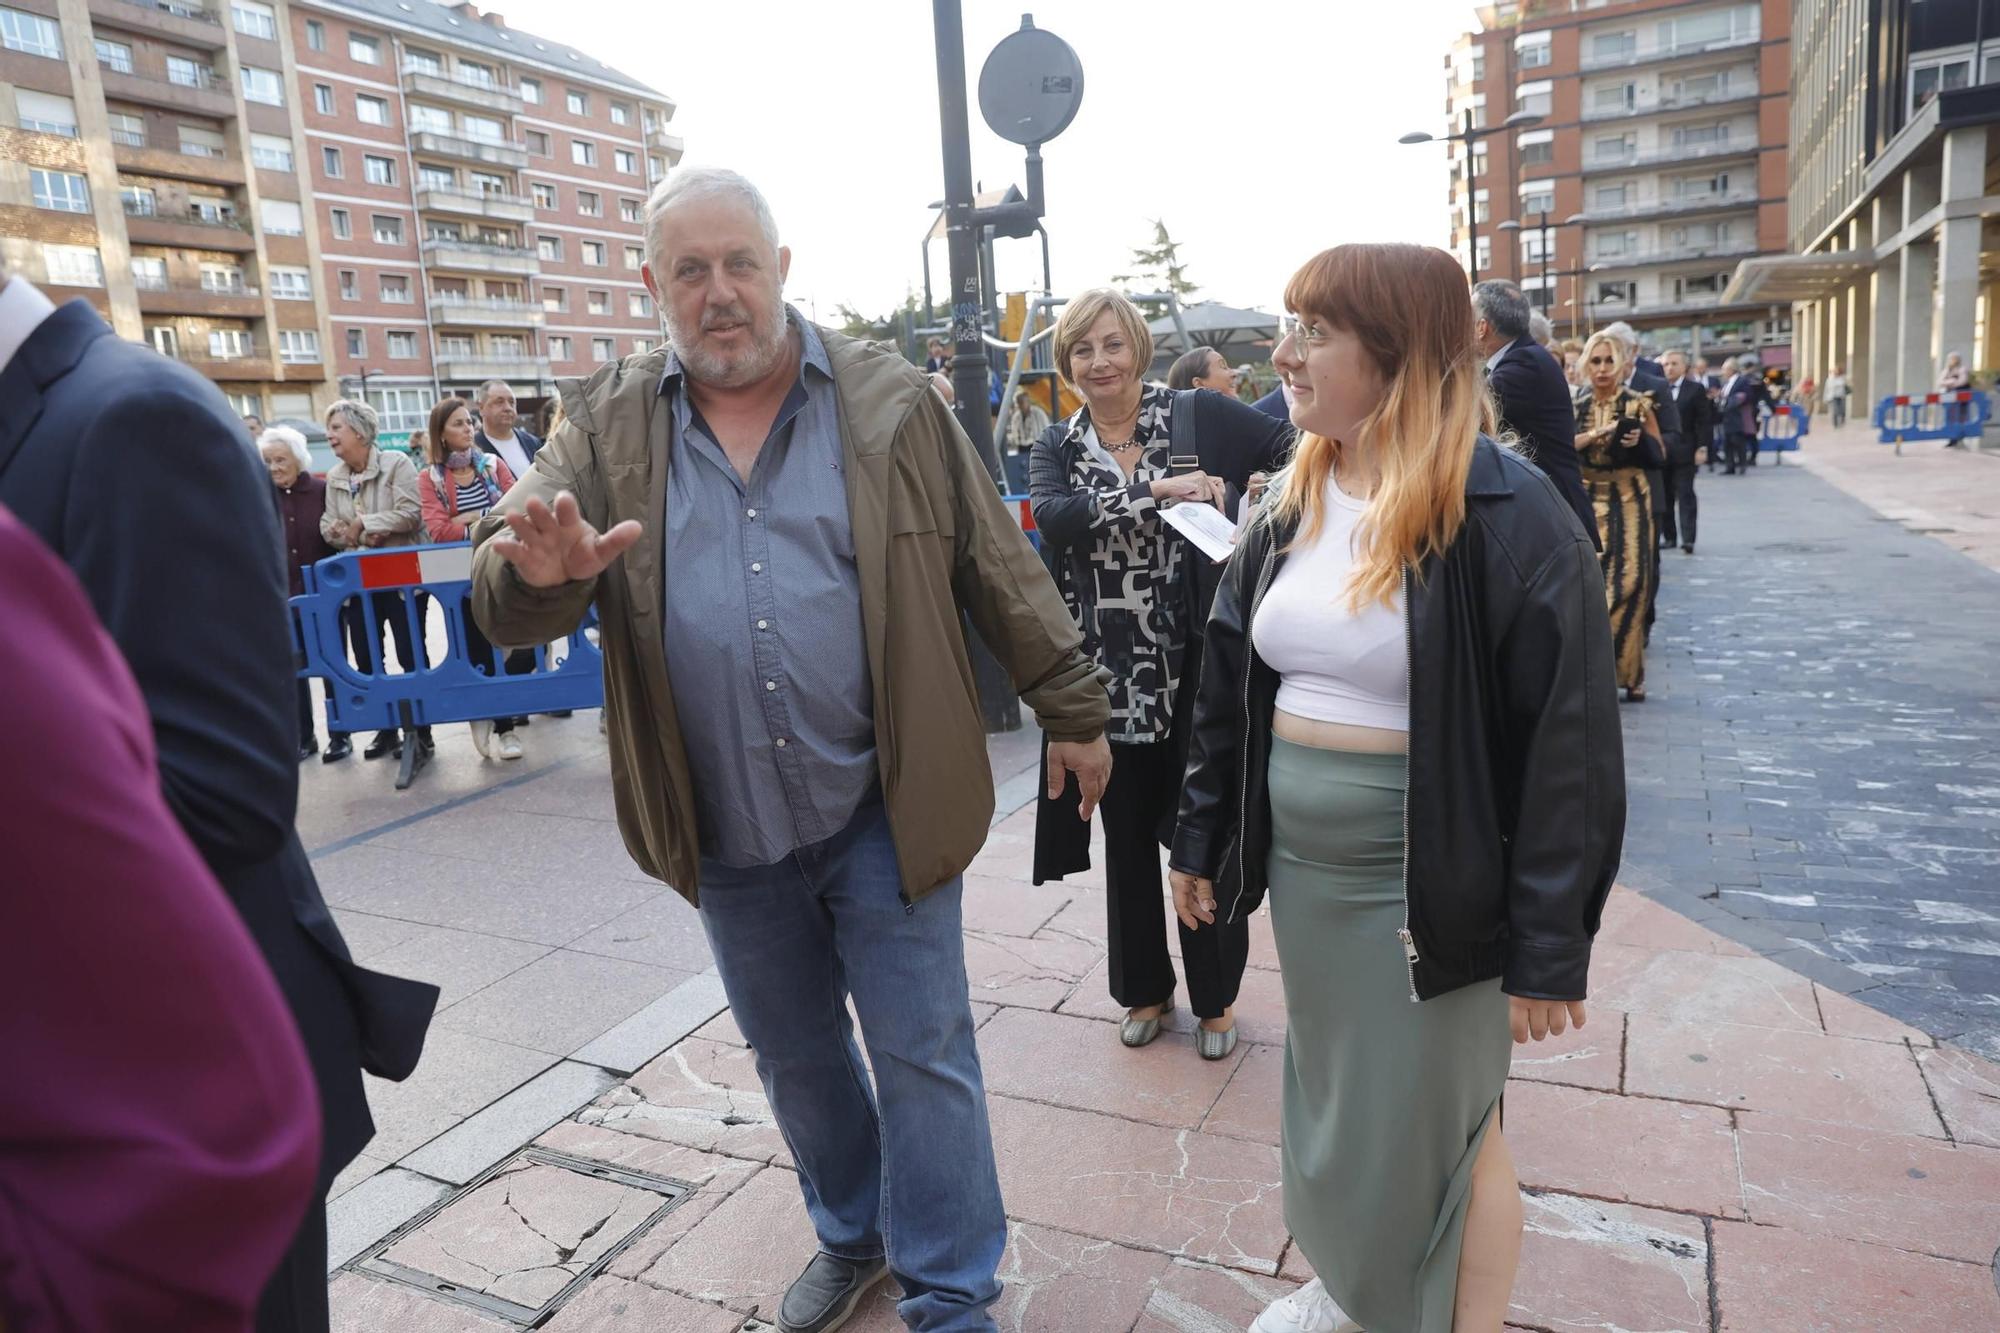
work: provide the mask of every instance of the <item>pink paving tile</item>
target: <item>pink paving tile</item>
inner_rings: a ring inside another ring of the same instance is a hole
[[[1108,929],[1103,891],[1085,889],[1079,891],[1065,907],[1043,927],[1041,933],[1046,936],[1061,936],[1092,944],[1101,949],[1106,946]]]
[[[1829,1034],[1895,1043],[1907,1041],[1917,1046],[1928,1047],[1935,1044],[1929,1035],[1861,1002],[1816,984],[1814,988],[1825,1029]]]
[[[1524,1188],[1557,1190],[1652,1207],[1717,1216],[1743,1217],[1744,1208],[1729,1113],[1717,1108],[1651,1100],[1577,1088],[1517,1081],[1509,1086],[1506,1107],[1506,1135]]]
[[[1270,1146],[1127,1121],[1092,1113],[993,1097],[990,1109],[1003,1189],[1011,1214],[1027,1221],[1191,1259],[1273,1275],[1285,1238],[1280,1202],[1278,1153]]]
[[[1245,1139],[1277,1147],[1280,1141],[1281,1103],[1284,1047],[1257,1044],[1238,1047],[1245,1052],[1226,1088],[1201,1126],[1204,1133]]]
[[[410,1330],[425,1333],[511,1333],[515,1325],[419,1294],[414,1289],[354,1273],[340,1273],[331,1280],[328,1291],[331,1333],[381,1333],[385,1330]]]
[[[1046,936],[1032,940],[968,929],[964,941],[970,995],[975,1001],[1053,1011],[1102,957],[1099,947],[1069,938]]]
[[[1822,1031],[1811,982],[1766,959],[1751,957],[1727,957],[1695,952],[1648,949],[1616,944],[1600,944],[1591,951],[1590,1000],[1609,1008],[1649,1014],[1688,1024],[1726,1022],[1807,1032]]]
[[[1301,1284],[1311,1281],[1316,1275],[1312,1266],[1300,1250],[1294,1238],[1288,1245],[1282,1261],[1279,1276],[1284,1279]]]
[[[1695,922],[1668,907],[1621,885],[1614,887],[1607,901],[1596,942],[1601,945],[1614,944],[1657,950],[1693,952],[1725,956],[1755,957],[1754,951]]]
[[[773,1167],[760,1172],[701,1221],[638,1278],[641,1282],[705,1302],[723,1304],[744,1314],[756,1314],[773,1323],[784,1293],[816,1252],[817,1240],[806,1214],[795,1175],[789,1171]]]
[[[1892,1249],[1742,1223],[1718,1222],[1714,1228],[1717,1297],[1723,1333],[1847,1333],[1851,1330],[1893,1330],[1897,1333],[1963,1333],[2000,1328],[2000,1297],[1989,1265],[1960,1263]]]
[[[969,874],[964,877],[963,915],[966,928],[998,934],[1025,937],[1032,936],[1068,905],[1082,890],[1068,888],[1061,884],[1032,885],[1024,880]]]
[[[1033,839],[1031,828],[1024,832],[1011,833],[998,830],[989,835],[987,842],[968,868],[966,873],[1030,883],[1033,877]],[[1102,844],[1092,846],[1092,867],[1067,876],[1059,884],[1070,891],[1094,888],[1100,890],[1104,887]]]
[[[742,1035],[731,1010],[726,1009],[693,1034],[696,1038],[739,1047],[747,1047],[747,1041]]]
[[[1627,1093],[1706,1103],[1736,1109],[1770,1111],[1807,1119],[1942,1137],[1942,1129],[1909,1051],[1880,1042],[1721,1023],[1706,1025],[1679,1024],[1636,1012],[1629,1019],[1626,1082]]]
[[[1616,1091],[1621,1085],[1626,1014],[1591,1002],[1586,1008],[1586,1025],[1582,1028],[1568,1028],[1562,1035],[1514,1046],[1510,1075],[1512,1079]]]
[[[1973,1262],[1989,1262],[2000,1245],[2000,1149],[1950,1145],[1937,1139],[1801,1121],[1775,1115],[1743,1114],[1738,1125],[1742,1175],[1750,1220],[1802,1233],[1884,1245]]]
[[[1917,1053],[1926,1082],[1954,1138],[1960,1142],[2000,1148],[2000,1066],[1954,1047],[1945,1046]]]
[[[1523,1196],[1526,1221],[1522,1259],[1511,1302],[1509,1322],[1564,1333],[1618,1329],[1695,1333],[1708,1330],[1707,1244],[1701,1219],[1621,1204],[1603,1203],[1558,1192]],[[1770,1325],[1760,1333],[1775,1333],[1781,1325]]]
[[[1115,1027],[1087,1019],[1014,1008],[1003,1010],[979,1031],[979,1044],[988,1092],[1087,1110],[1178,1128],[1197,1128],[1230,1079],[1243,1047],[1219,1062],[1200,1059],[1189,1040],[1167,1035],[1144,1048],[1128,1049],[1119,1043]]]
[[[1280,1278],[1257,1276],[1237,1270],[1173,1260],[1153,1290],[1132,1333],[1218,1333],[1247,1328],[1266,1305],[1295,1289],[1298,1283]],[[1083,1329],[1084,1325],[1062,1326]]]
[[[671,1330],[675,1333],[734,1333],[743,1326],[744,1318],[738,1313],[614,1276],[599,1276],[572,1299],[542,1328],[548,1333],[629,1333],[636,1329]]]
[[[1233,1011],[1241,1040],[1264,1044],[1283,1044],[1286,1026],[1283,990],[1279,972],[1253,968],[1246,970]],[[1127,1011],[1110,998],[1108,983],[1108,964],[1101,962],[1078,984],[1073,995],[1060,1006],[1061,1013],[1116,1023],[1122,1019]],[[1175,991],[1175,1009],[1163,1026],[1174,1032],[1191,1033],[1197,1021],[1189,1010],[1184,985]]]
[[[580,1122],[759,1162],[785,1159],[786,1149],[755,1071],[751,1051],[691,1037],[674,1046],[577,1115]]]

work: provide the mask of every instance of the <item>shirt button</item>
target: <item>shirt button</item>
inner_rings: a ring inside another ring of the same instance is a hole
[[[758,511],[754,508],[749,508],[746,512],[747,517],[754,520],[758,515]]]
[[[761,573],[762,566],[761,563],[753,563],[750,568],[752,573]]]
[[[775,743],[776,747],[780,749],[786,748],[788,743],[786,739],[782,738],[778,738]]]
[[[768,620],[759,620],[756,624],[756,628],[761,631],[768,629]]]
[[[765,687],[768,692],[774,692],[777,688],[776,681],[767,681]]]

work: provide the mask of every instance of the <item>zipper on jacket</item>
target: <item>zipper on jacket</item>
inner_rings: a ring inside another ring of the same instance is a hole
[[[1413,1004],[1419,1001],[1415,976],[1415,966],[1419,960],[1411,926],[1409,863],[1410,858],[1410,785],[1407,739],[1402,819],[1404,843],[1402,871],[1403,925],[1397,934],[1402,946],[1408,972],[1410,1000]],[[1411,699],[1413,681],[1413,631],[1411,621],[1411,580],[1409,567],[1406,563],[1402,570],[1403,612],[1405,647],[1406,701]]]
[[[1240,782],[1237,849],[1238,867],[1238,888],[1225,921],[1234,924],[1247,883],[1246,837],[1242,828],[1247,822],[1247,802],[1249,779],[1247,760],[1251,752],[1251,739],[1254,722],[1249,715],[1251,684],[1255,653],[1251,638],[1254,616],[1271,579],[1277,553],[1275,544],[1266,554],[1244,623],[1244,665],[1242,685],[1242,703],[1244,718],[1243,744],[1239,754]]]

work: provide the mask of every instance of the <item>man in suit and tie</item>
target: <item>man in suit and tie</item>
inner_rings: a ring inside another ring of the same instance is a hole
[[[1725,475],[1739,475],[1755,464],[1761,416],[1770,403],[1770,395],[1759,373],[1756,358],[1746,354],[1735,361],[1733,374],[1729,376],[1721,392],[1721,406],[1725,443]]]
[[[294,826],[298,791],[294,670],[281,535],[267,472],[237,417],[211,382],[144,345],[120,340],[83,299],[57,308],[27,280],[0,273],[0,500],[71,568],[135,677],[151,720],[165,802],[246,924],[297,1024],[315,1080],[324,1130],[314,1201],[257,1308],[257,1333],[327,1329],[325,1190],[374,1134],[360,1071],[401,1080],[416,1066],[439,990],[358,967],[323,899]]]
[[[541,446],[542,441],[520,425],[515,395],[506,381],[495,379],[481,385],[475,405],[480,425],[475,434],[475,447],[502,459],[516,478],[524,476]]]
[[[1702,441],[1711,440],[1715,410],[1706,386],[1691,374],[1686,353],[1675,349],[1662,358],[1671,397],[1682,426],[1678,444],[1668,453],[1664,481],[1668,493],[1660,539],[1663,548],[1679,544],[1685,553],[1692,554],[1695,550],[1697,506],[1695,489],[1696,451]]]
[[[1501,279],[1477,283],[1472,292],[1477,347],[1486,360],[1487,384],[1497,406],[1502,427],[1516,437],[1522,450],[1548,476],[1576,514],[1595,545],[1599,540],[1595,516],[1582,482],[1574,445],[1575,411],[1570,387],[1553,355],[1533,341],[1530,329],[1530,304],[1518,285]]]
[[[1707,392],[1711,409],[1709,415],[1710,429],[1699,441],[1708,471],[1712,473],[1716,470],[1722,451],[1720,406],[1720,392],[1723,382],[1722,376],[1712,373],[1709,361],[1703,357],[1696,357],[1693,364],[1692,376]]]

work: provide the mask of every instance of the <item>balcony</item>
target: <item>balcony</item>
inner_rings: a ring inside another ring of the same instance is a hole
[[[1585,174],[1621,171],[1638,168],[1712,160],[1756,156],[1762,147],[1752,139],[1706,144],[1670,146],[1642,153],[1636,150],[1621,154],[1595,154],[1582,165]]]
[[[528,156],[525,145],[513,142],[476,139],[430,131],[418,131],[411,135],[411,147],[417,154],[519,170],[528,166]]]
[[[214,13],[202,7],[173,0],[89,0],[88,9],[91,15],[116,28],[155,35],[196,49],[223,50],[227,43],[227,30]]]
[[[477,298],[433,293],[430,298],[430,317],[434,324],[458,327],[541,328],[545,320],[545,309],[539,303],[492,298]]]
[[[518,91],[503,84],[439,72],[422,63],[405,61],[400,68],[400,84],[405,94],[502,115],[520,115],[525,109],[525,103]]]
[[[424,258],[431,267],[480,273],[526,276],[537,276],[540,272],[540,260],[535,251],[528,248],[449,239],[426,240],[421,247]]]
[[[1595,123],[1756,100],[1761,92],[1753,82],[1739,83],[1707,93],[1655,99],[1613,108],[1585,108],[1581,118],[1586,123]]]
[[[682,158],[685,148],[684,141],[681,136],[670,133],[662,127],[655,127],[647,130],[645,134],[645,145],[649,151],[660,153],[666,156],[669,166],[678,165]]]
[[[1655,198],[1612,207],[1587,207],[1582,214],[1589,222],[1599,222],[1692,214],[1711,211],[1746,210],[1755,206],[1759,197],[1755,191],[1734,191],[1725,193],[1709,193],[1696,196]]]
[[[246,178],[244,164],[237,158],[183,153],[172,148],[151,146],[140,140],[122,137],[114,130],[113,135],[114,162],[121,171],[217,184],[244,185]],[[109,0],[113,3],[125,3],[125,0]]]
[[[457,187],[420,188],[416,194],[416,207],[420,210],[455,216],[481,219],[499,222],[525,223],[534,221],[534,206],[531,200],[514,194]]]
[[[1643,301],[1629,302],[1599,302],[1587,304],[1586,308],[1593,322],[1680,316],[1696,314],[1717,309],[1722,305],[1721,296],[1717,295],[1685,296],[1671,302],[1657,303]]]
[[[190,212],[163,212],[134,207],[129,201],[125,207],[127,233],[131,243],[211,251],[247,253],[255,251],[255,240],[241,219],[212,220]]]
[[[459,356],[440,354],[436,363],[437,373],[442,380],[474,382],[496,379],[525,383],[548,380],[553,376],[548,359],[528,355],[512,356],[481,355]]]
[[[1649,64],[1756,46],[1763,41],[1760,32],[1716,39],[1670,43],[1649,42],[1636,44],[1629,52],[1600,56],[1585,55],[1578,66],[1585,73],[1603,70],[1631,68]]]
[[[212,118],[227,118],[234,116],[235,104],[227,79],[204,69],[190,82],[181,82],[167,76],[124,72],[103,64],[100,68],[105,95],[108,100],[125,101],[181,112],[189,112]],[[109,0],[122,6],[127,0]]]
[[[150,284],[139,280],[136,284],[139,309],[143,314],[180,315],[206,317],[260,318],[264,315],[264,304],[259,289],[242,285],[216,291],[192,284]]]
[[[184,348],[176,352],[176,357],[212,380],[228,382],[237,381],[269,381],[275,378],[273,362],[269,348],[261,344],[245,343],[240,351],[218,355],[212,354],[205,348]]]
[[[1689,260],[1730,258],[1760,253],[1760,246],[1753,241],[1726,241],[1702,245],[1663,246],[1621,255],[1592,255],[1590,269],[1592,273],[1650,266],[1656,264]]]

